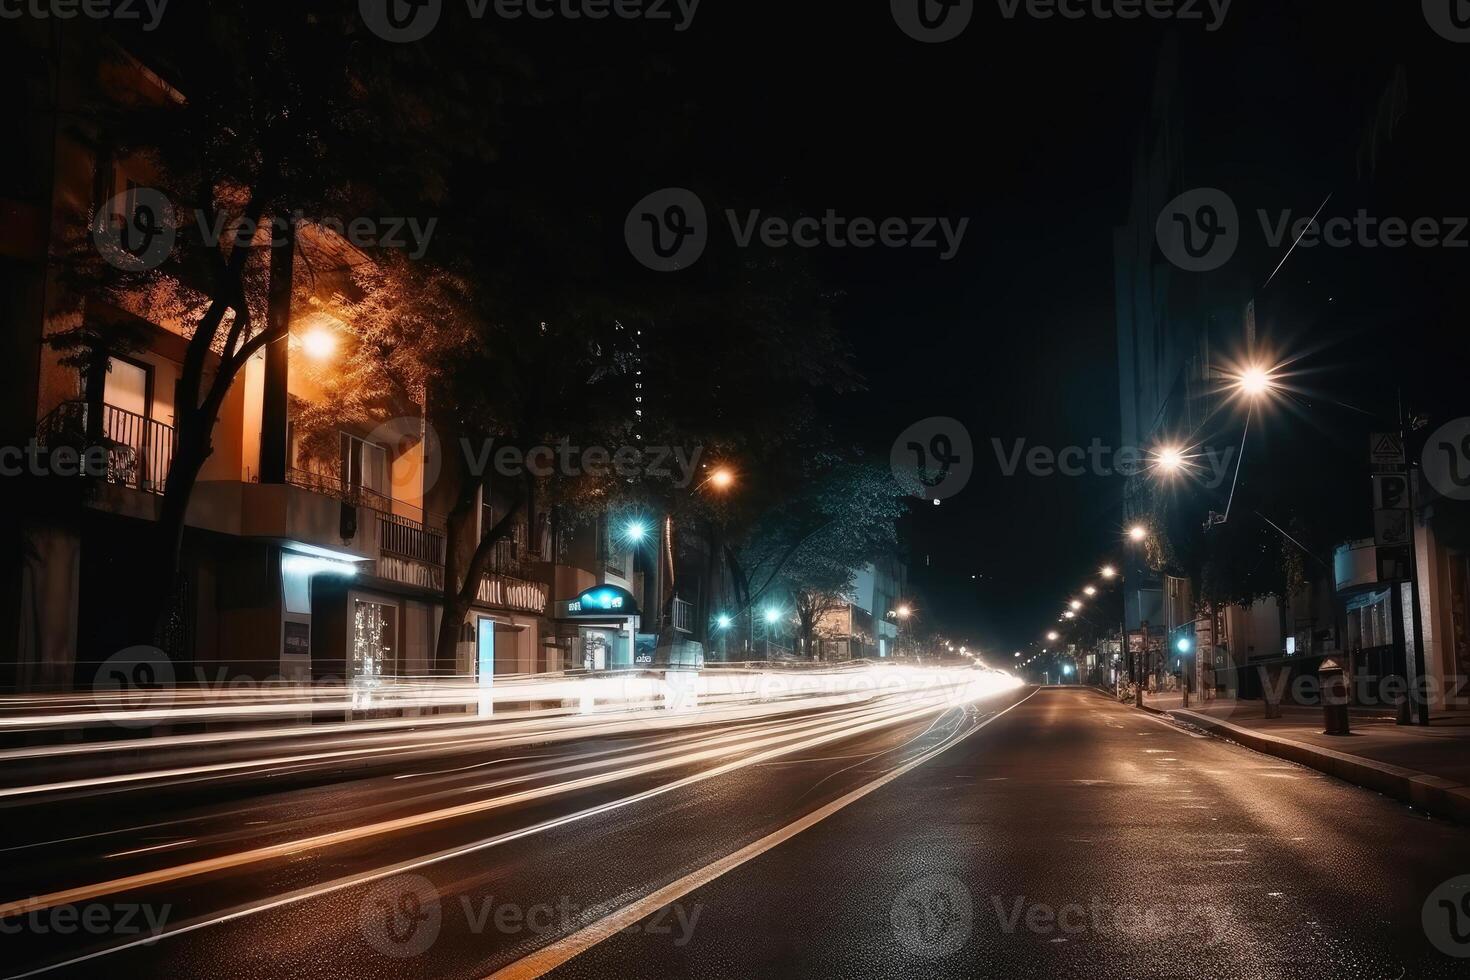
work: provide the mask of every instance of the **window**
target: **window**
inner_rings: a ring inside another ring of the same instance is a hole
[[[368,491],[384,497],[389,497],[388,461],[386,448],[345,433],[341,433],[341,473],[344,486]]]
[[[147,367],[138,363],[111,357],[108,362],[108,371],[104,386],[104,402],[121,410],[145,417],[149,414],[150,371]]]

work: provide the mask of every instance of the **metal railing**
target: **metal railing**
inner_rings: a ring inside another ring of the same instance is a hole
[[[677,631],[685,633],[693,633],[694,609],[693,604],[678,598],[674,598],[672,604],[672,627]]]
[[[392,513],[392,502],[390,497],[364,487],[346,482],[337,474],[323,471],[309,470],[292,467],[287,469],[286,480],[288,484],[312,491],[354,505],[364,507],[383,513]]]
[[[380,543],[382,552],[433,565],[443,565],[445,552],[445,532],[441,530],[396,514],[379,512]]]
[[[112,405],[103,404],[99,433],[89,431],[87,401],[73,400],[61,404],[43,419],[38,428],[38,438],[48,446],[70,445],[85,453],[89,439],[98,434],[107,453],[106,482],[154,493],[163,493],[176,444],[174,427]]]

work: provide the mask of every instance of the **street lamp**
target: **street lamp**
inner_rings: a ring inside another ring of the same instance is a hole
[[[1083,607],[1083,603],[1078,600],[1072,600],[1069,604],[1069,608],[1073,611],[1080,611]]]
[[[1145,540],[1148,533],[1146,528],[1142,525],[1134,525],[1128,531],[1128,536],[1131,541],[1136,542],[1141,542]]]
[[[721,630],[725,630],[731,627],[733,620],[728,614],[720,614],[717,618],[717,627]]]
[[[721,466],[713,472],[708,478],[706,482],[712,485],[715,489],[723,491],[732,487],[735,481],[735,474],[730,470]]]
[[[1047,640],[1053,642],[1057,641],[1060,637],[1059,633],[1055,631],[1050,631],[1046,636]]]
[[[1117,576],[1117,571],[1112,565],[1106,565],[1101,569],[1100,573],[1103,578],[1107,580],[1111,580]]]
[[[1174,476],[1184,470],[1187,465],[1182,448],[1176,446],[1164,446],[1155,450],[1153,456],[1153,467],[1168,476]]]
[[[1073,619],[1076,617],[1076,613],[1070,610],[1063,613],[1064,619]]]
[[[1097,592],[1097,590],[1094,586],[1088,585],[1083,590],[1086,595],[1090,597],[1095,596]]]
[[[647,529],[646,525],[639,521],[632,521],[625,527],[624,534],[627,540],[634,543],[639,543],[643,541],[647,533]]]

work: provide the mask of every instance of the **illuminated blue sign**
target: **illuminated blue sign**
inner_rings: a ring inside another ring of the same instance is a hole
[[[602,585],[585,591],[574,599],[557,603],[557,617],[593,619],[622,618],[640,615],[633,596],[626,590],[616,586]]]

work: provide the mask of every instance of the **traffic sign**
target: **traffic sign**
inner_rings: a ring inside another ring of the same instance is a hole
[[[1371,433],[1370,438],[1370,462],[1376,466],[1401,466],[1406,463],[1406,459],[1402,437],[1397,433]]]
[[[1378,547],[1402,547],[1410,544],[1410,512],[1406,509],[1400,510],[1375,510],[1375,542]]]
[[[1373,476],[1374,498],[1374,510],[1406,510],[1410,508],[1408,476],[1404,474],[1379,474]]]

